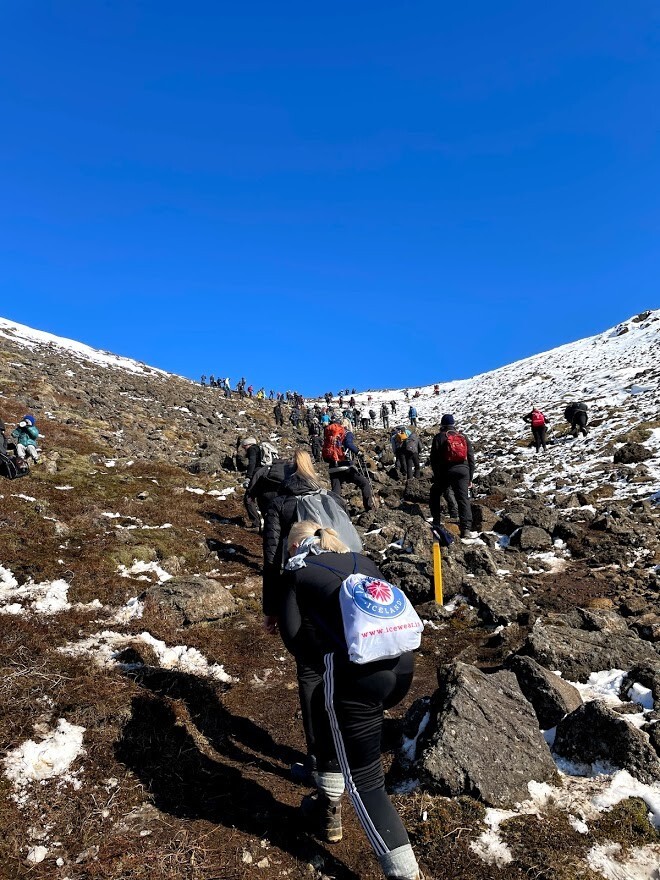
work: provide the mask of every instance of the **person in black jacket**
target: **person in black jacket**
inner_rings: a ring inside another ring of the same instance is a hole
[[[279,400],[278,401],[273,409],[273,413],[275,418],[275,422],[276,426],[283,426],[284,422],[284,418],[282,406]]]
[[[328,456],[324,451],[324,458],[329,467],[329,474],[332,490],[337,496],[341,497],[343,483],[352,483],[360,489],[365,511],[374,510],[375,504],[370,479],[359,471],[352,461],[360,457],[361,453],[356,445],[350,423],[335,417],[330,427],[325,430],[324,447],[329,431],[333,430],[335,426],[340,424],[344,431],[339,435],[341,439],[340,448],[328,451]]]
[[[247,467],[244,480],[244,487],[247,487],[255,472],[262,465],[262,458],[261,449],[255,437],[248,437],[239,442],[237,446],[237,455],[247,460]]]
[[[461,536],[471,536],[472,516],[469,493],[474,473],[475,464],[473,448],[469,439],[457,431],[453,415],[446,414],[442,416],[440,431],[433,439],[430,458],[433,475],[430,497],[430,506],[434,524],[440,524],[440,499],[448,488],[452,488],[457,503]],[[450,459],[458,457],[450,451],[454,441],[450,442],[448,437],[464,438],[466,450],[465,458],[461,461]]]
[[[531,412],[523,416],[523,420],[531,424],[533,438],[535,445],[537,455],[542,445],[544,452],[547,450],[547,429],[548,421],[542,412],[535,406],[533,406]]]
[[[281,594],[281,574],[286,555],[286,540],[292,526],[297,520],[297,500],[300,496],[319,491],[320,483],[307,450],[297,449],[294,455],[294,473],[285,480],[280,489],[280,493],[271,503],[266,512],[263,533],[263,613],[268,617],[279,613],[279,598]],[[299,662],[298,667],[298,681],[303,724],[307,746],[308,766],[312,766],[315,752],[310,709],[312,695],[317,683],[315,672]],[[329,494],[344,511],[346,502],[339,496],[331,491]]]
[[[381,750],[384,711],[401,701],[411,686],[414,668],[414,654],[407,652],[397,657],[361,664],[350,663],[339,604],[339,592],[343,579],[356,572],[378,579],[384,578],[372,560],[360,554],[349,553],[332,529],[319,528],[317,523],[304,521],[292,526],[288,541],[290,559],[276,591],[264,606],[266,629],[272,633],[279,627],[283,641],[298,663],[308,669],[315,680],[311,703],[311,720],[317,760],[316,792],[303,798],[300,810],[323,840],[335,843],[342,839],[341,798],[346,786],[358,818],[364,829],[386,877],[398,880],[420,880],[419,868],[406,831],[386,792]]]
[[[572,436],[576,439],[580,431],[585,438],[587,436],[588,410],[587,405],[583,402],[568,404],[564,414],[567,421],[570,423]]]
[[[406,474],[407,480],[410,480],[413,476],[417,479],[420,475],[420,454],[422,450],[422,445],[419,435],[413,431],[407,438],[403,446],[403,450],[405,458]]]
[[[269,507],[276,497],[280,494],[283,482],[293,473],[294,463],[281,459],[276,459],[272,464],[259,467],[254,473],[246,490],[244,498],[244,505],[251,521],[252,526],[262,533],[262,520],[265,516]]]

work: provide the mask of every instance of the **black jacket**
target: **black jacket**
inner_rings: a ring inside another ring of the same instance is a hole
[[[264,524],[263,547],[264,564],[263,569],[263,610],[266,615],[278,614],[276,596],[284,557],[285,543],[291,527],[297,520],[297,497],[316,491],[318,487],[312,484],[295,472],[282,486],[281,493],[272,502],[266,513]],[[342,498],[329,491],[329,494],[345,511],[346,505]]]
[[[406,453],[415,454],[420,454],[423,448],[418,433],[412,432],[403,445]]]
[[[294,467],[292,463],[281,459],[276,459],[273,464],[261,466],[255,471],[247,488],[246,493],[247,497],[256,501],[260,511],[264,516],[273,501],[281,492],[283,483],[292,473]]]
[[[431,448],[430,461],[434,477],[441,477],[452,471],[460,469],[467,469],[470,481],[472,481],[475,468],[475,464],[474,453],[471,441],[463,434],[467,442],[467,461],[460,463],[451,463],[446,460],[447,433],[462,433],[455,430],[455,428],[442,429],[433,439]]]
[[[253,444],[247,448],[245,453],[248,463],[246,474],[246,479],[251,480],[255,472],[261,465],[261,450],[258,444]]]
[[[295,656],[304,657],[307,661],[321,660],[326,653],[338,651],[345,657],[347,651],[339,602],[339,591],[342,581],[352,573],[357,572],[373,577],[384,578],[374,562],[362,554],[344,553],[322,553],[317,556],[307,555],[305,567],[294,571],[284,571],[274,597],[281,635],[288,650]]]

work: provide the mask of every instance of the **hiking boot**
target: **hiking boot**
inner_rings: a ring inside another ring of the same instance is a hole
[[[328,843],[336,843],[342,840],[341,800],[331,801],[317,791],[304,797],[301,802],[300,809],[302,815],[312,831],[322,840]]]

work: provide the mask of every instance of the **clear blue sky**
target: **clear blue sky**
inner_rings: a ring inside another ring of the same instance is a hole
[[[579,2],[353,2],[173,2],[169,0],[25,0],[4,4],[0,43],[0,315],[194,377],[210,372],[307,393],[342,387],[400,387],[468,376],[598,331],[660,301],[660,14],[655,0],[583,0]]]

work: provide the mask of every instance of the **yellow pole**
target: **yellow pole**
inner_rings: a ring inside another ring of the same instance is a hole
[[[438,542],[434,540],[433,545],[433,556],[434,578],[435,602],[441,605],[443,604],[442,562],[440,546]]]

